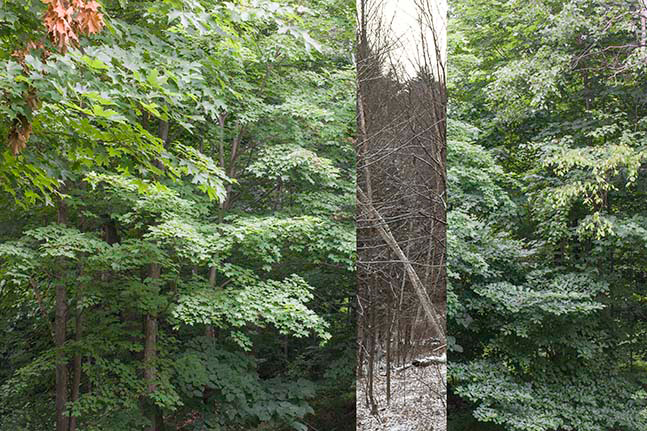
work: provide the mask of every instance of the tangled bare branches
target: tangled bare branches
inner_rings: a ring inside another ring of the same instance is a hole
[[[358,234],[358,283],[359,327],[358,384],[363,386],[364,399],[358,399],[358,409],[366,408],[377,415],[379,398],[375,396],[375,386],[378,380],[386,386],[379,391],[386,393],[385,402],[390,404],[392,388],[391,370],[404,365],[445,343],[446,274],[445,263],[446,223],[446,153],[445,30],[446,4],[429,0],[394,1],[386,0],[359,0],[358,5],[359,24],[358,43],[358,138],[357,142],[358,198],[357,228]],[[381,364],[385,369],[385,379],[376,379],[376,370]]]

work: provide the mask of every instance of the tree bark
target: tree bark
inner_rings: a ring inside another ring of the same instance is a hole
[[[217,280],[216,279],[216,267],[212,265],[209,269],[209,285],[211,289],[215,289]],[[216,336],[216,331],[213,325],[208,324],[206,327],[205,335],[210,338],[215,338]]]
[[[67,401],[68,371],[63,349],[66,340],[67,320],[67,291],[64,282],[64,269],[60,267],[59,278],[56,283],[55,292],[55,316],[54,331],[56,354],[56,381],[55,396],[56,418],[56,431],[68,431],[68,418],[65,414],[65,410]],[[57,218],[59,224],[67,224],[67,210],[65,202],[62,198],[59,202]],[[60,266],[64,264],[61,258]]]
[[[73,380],[71,394],[71,402],[77,402],[80,395],[80,391],[82,371],[82,358],[81,354],[78,350],[74,355],[73,364]],[[77,303],[75,329],[75,342],[80,343],[82,333],[82,311]],[[74,416],[70,416],[69,423],[69,431],[76,431],[77,427],[77,417]]]
[[[392,322],[391,315],[392,309],[391,304],[388,304],[387,315],[387,321],[388,325],[385,337],[386,349],[386,396],[387,406],[391,401],[391,365],[392,360],[391,355]]]
[[[168,145],[169,141],[169,123],[168,121],[160,120],[159,123],[158,129],[158,133],[160,138],[163,142],[165,146]]]
[[[144,345],[143,359],[144,363],[144,379],[147,385],[147,392],[150,394],[156,390],[156,386],[155,382],[156,376],[156,371],[155,362],[157,349],[156,348],[158,328],[157,315],[150,312],[145,316]],[[152,412],[149,416],[151,420],[151,425],[146,431],[159,431],[161,426],[159,415],[156,408],[153,407]],[[161,266],[158,264],[150,264],[149,277],[152,279],[159,279],[161,275]]]
[[[641,31],[641,46],[644,47],[647,45],[647,0],[640,0],[640,9]]]

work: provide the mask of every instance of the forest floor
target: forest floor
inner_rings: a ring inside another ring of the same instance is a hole
[[[446,364],[435,364],[424,367],[410,366],[399,371],[393,370],[391,374],[391,402],[387,405],[386,397],[386,375],[383,367],[377,367],[378,371],[375,376],[374,385],[374,395],[377,406],[377,414],[373,416],[366,402],[367,379],[363,377],[357,380],[357,431],[446,431]]]

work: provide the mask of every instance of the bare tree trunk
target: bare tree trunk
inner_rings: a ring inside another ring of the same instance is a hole
[[[371,301],[370,318],[370,329],[371,329],[369,341],[369,352],[368,375],[368,389],[367,391],[371,414],[375,414],[377,411],[377,404],[374,397],[374,378],[375,358],[376,352],[375,333],[374,329],[376,324],[375,311],[375,305],[374,301]]]
[[[151,364],[155,359],[156,353],[157,319],[153,315],[147,314],[145,318],[145,331],[144,354],[145,369],[144,370],[144,377],[147,382],[148,392],[153,392],[155,389],[155,385],[154,381],[156,374],[155,367]]]
[[[238,131],[237,135],[233,138],[231,154],[228,169],[225,171],[230,178],[234,178],[237,174],[236,163],[240,155],[239,147],[241,143],[245,128],[237,122],[236,127]],[[226,199],[220,204],[222,212],[223,212],[231,208],[232,201],[231,200],[231,193],[233,189],[232,183],[226,186]],[[223,154],[223,170],[224,168],[224,152]]]
[[[647,46],[647,0],[640,0],[640,9],[641,31],[641,46],[643,47]]]
[[[388,304],[388,309],[387,318],[388,325],[385,338],[386,348],[386,396],[387,404],[390,404],[391,400],[391,350],[392,326],[392,317],[391,315],[392,311],[391,304]]]
[[[218,116],[219,124],[219,160],[220,168],[226,173],[225,160],[224,136],[225,119],[226,121],[227,114],[225,111]],[[212,146],[212,157],[213,159],[214,152],[215,146]]]
[[[216,266],[211,266],[209,269],[209,285],[211,289],[215,289],[217,280],[216,279]],[[216,331],[213,325],[207,324],[209,325],[206,325],[205,335],[210,338],[215,338],[216,334]]]
[[[163,141],[164,145],[167,145],[169,141],[169,123],[168,121],[160,120],[159,122],[158,133],[161,140]]]

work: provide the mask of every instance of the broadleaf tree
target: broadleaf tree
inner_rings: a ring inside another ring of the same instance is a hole
[[[647,185],[647,162],[645,148],[645,11],[644,2],[570,1],[511,2],[466,0],[453,3],[450,20],[449,137],[449,255],[448,331],[450,335],[449,408],[450,430],[484,429],[526,431],[577,430],[644,430],[647,426],[645,348],[645,192]]]
[[[1,321],[0,427],[32,430],[305,429],[309,423],[341,431],[352,423],[354,252],[354,152],[351,140],[354,133],[353,4],[347,1],[323,0],[304,5],[299,2],[186,0],[182,1],[11,1],[4,1],[0,10],[1,152],[0,293]]]

